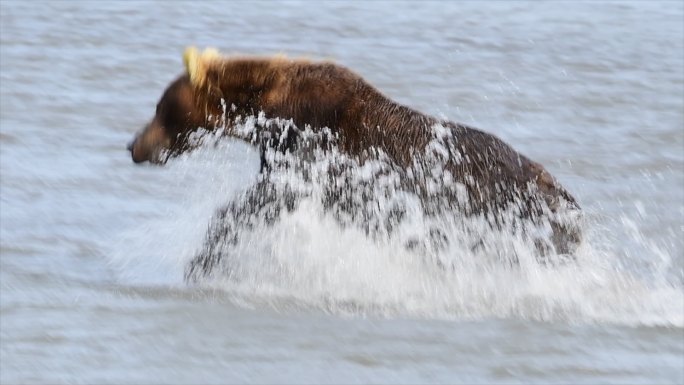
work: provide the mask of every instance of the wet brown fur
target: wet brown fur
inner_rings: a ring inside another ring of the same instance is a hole
[[[292,119],[296,126],[302,128],[308,125],[315,129],[327,127],[337,134],[339,150],[362,159],[370,150],[381,149],[398,164],[406,169],[425,152],[426,146],[432,138],[431,127],[437,123],[444,124],[456,138],[462,160],[450,159],[446,166],[456,180],[465,184],[474,206],[482,208],[493,202],[510,201],[513,190],[526,188],[530,184],[536,184],[551,207],[557,206],[560,198],[575,206],[575,201],[542,166],[519,153],[495,136],[464,125],[437,119],[392,101],[359,76],[346,68],[330,62],[314,62],[282,58],[234,57],[212,61],[207,67],[205,81],[199,86],[192,85],[186,73],[171,84],[160,100],[155,118],[130,146],[134,161],[166,161],[158,156],[161,147],[176,153],[186,150],[186,135],[198,127],[215,128],[223,114],[221,100],[227,103],[227,123],[238,116],[251,116],[263,112],[267,118]],[[235,135],[228,124],[228,135]]]

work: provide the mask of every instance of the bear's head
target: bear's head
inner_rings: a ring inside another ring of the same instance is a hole
[[[191,47],[186,49],[183,56],[186,72],[169,85],[163,94],[156,107],[156,112],[154,117],[127,147],[135,164],[147,161],[162,165],[168,158],[187,149],[188,145],[188,135],[200,127],[210,128],[211,123],[208,118],[217,106],[208,106],[207,77],[207,71],[214,61],[219,59],[218,52],[209,48],[200,54],[195,48]]]

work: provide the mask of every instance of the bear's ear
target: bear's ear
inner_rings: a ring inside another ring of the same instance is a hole
[[[192,85],[199,87],[203,85],[206,81],[208,68],[212,61],[218,59],[220,55],[216,49],[210,48],[205,49],[200,55],[196,47],[187,47],[184,52],[183,57],[184,64]]]

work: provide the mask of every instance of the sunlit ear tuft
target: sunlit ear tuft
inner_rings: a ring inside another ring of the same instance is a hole
[[[183,59],[186,70],[191,82],[195,86],[202,86],[206,81],[207,71],[211,62],[221,57],[219,53],[216,49],[210,48],[205,49],[200,55],[196,47],[186,47],[183,55]]]
[[[197,59],[198,57],[198,53],[197,48],[193,46],[189,46],[184,50],[183,55],[183,61],[187,74],[190,75],[194,72],[194,68],[196,68]]]

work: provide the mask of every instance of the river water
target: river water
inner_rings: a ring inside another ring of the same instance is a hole
[[[0,179],[0,383],[684,383],[684,4],[680,2],[246,2],[4,2],[0,3]],[[181,51],[189,45],[218,47],[222,52],[328,58],[351,68],[395,100],[431,114],[474,125],[495,134],[545,166],[577,197],[586,214],[586,238],[575,263],[554,267],[471,264],[450,274],[392,256],[391,248],[382,247],[304,208],[288,217],[259,255],[243,266],[251,277],[237,285],[186,285],[182,269],[202,245],[212,212],[254,181],[259,165],[257,152],[246,144],[228,141],[187,154],[162,167],[133,165],[125,145],[152,115],[164,87],[182,71]],[[286,278],[260,269],[274,259],[290,270]],[[296,229],[297,243],[275,240],[285,229]]]

